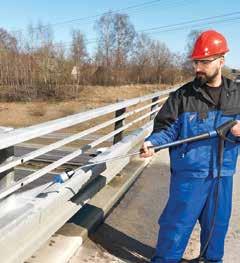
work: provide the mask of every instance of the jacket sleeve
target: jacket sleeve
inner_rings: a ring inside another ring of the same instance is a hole
[[[154,145],[152,146],[157,146],[172,142],[176,140],[179,134],[180,128],[180,122],[178,117],[179,113],[180,103],[180,99],[178,94],[176,90],[175,92],[171,93],[168,98],[166,102],[165,102],[160,110],[154,120],[154,124],[153,131],[150,136],[148,136],[145,140],[145,141],[149,141]]]

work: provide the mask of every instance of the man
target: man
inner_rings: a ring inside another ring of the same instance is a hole
[[[155,118],[153,132],[143,143],[141,156],[145,158],[153,155],[154,151],[148,146],[157,146],[177,140],[193,136],[213,130],[228,120],[239,120],[227,136],[237,143],[225,142],[224,155],[219,184],[219,191],[214,226],[211,230],[211,224],[213,219],[218,169],[218,138],[213,138],[181,145],[169,149],[171,174],[169,198],[165,208],[159,220],[160,227],[155,256],[151,259],[151,263],[166,263],[189,262],[181,259],[194,226],[198,219],[201,227],[201,257],[190,262],[222,262],[224,251],[224,241],[230,219],[232,198],[232,177],[235,171],[240,139],[240,86],[221,75],[221,70],[224,64],[224,56],[229,50],[225,38],[218,32],[211,30],[202,33],[196,41],[191,57],[195,73],[195,79],[171,94]]]

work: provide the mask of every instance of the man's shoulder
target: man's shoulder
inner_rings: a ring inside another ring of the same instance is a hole
[[[228,83],[226,84],[229,89],[233,89],[235,90],[237,89],[240,93],[240,81],[236,81],[236,79],[233,80],[227,77],[223,76],[224,81],[225,79],[224,83]]]
[[[222,78],[224,81],[225,82],[227,82],[229,84],[233,84],[235,81],[223,75]]]

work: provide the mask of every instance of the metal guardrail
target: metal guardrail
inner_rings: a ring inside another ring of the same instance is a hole
[[[89,188],[85,188],[100,175],[104,178],[106,184],[118,173],[124,168],[129,161],[129,158],[123,158],[122,160],[105,162],[105,164],[92,166],[91,169],[85,169],[77,168],[73,177],[63,184],[49,182],[25,191],[16,191],[26,185],[33,182],[76,157],[97,146],[112,137],[114,144],[105,152],[90,160],[90,162],[96,162],[127,153],[143,140],[151,131],[152,127],[152,120],[154,116],[160,108],[159,104],[165,100],[164,96],[177,88],[167,90],[158,92],[145,96],[120,102],[110,105],[44,123],[6,132],[1,135],[0,142],[0,149],[2,150],[23,142],[66,128],[100,117],[109,113],[115,113],[115,117],[105,122],[50,144],[19,157],[13,157],[9,160],[5,160],[0,166],[0,173],[2,174],[19,165],[27,162],[37,157],[84,137],[110,125],[115,124],[114,130],[103,136],[98,138],[78,149],[34,172],[22,179],[5,186],[0,192],[0,207],[1,211],[0,220],[0,262],[22,262],[27,258],[73,215],[98,191],[100,186],[94,185]],[[127,136],[123,137],[123,131],[146,118],[148,121],[144,126],[131,133]],[[149,111],[134,119],[125,124],[125,120],[129,117],[147,110]],[[127,112],[127,108],[131,106],[138,106],[138,104],[151,100],[148,104]],[[78,197],[79,191],[83,189],[87,189]]]
[[[0,150],[5,148],[31,139],[36,138],[41,136],[55,131],[73,126],[84,122],[116,111],[125,108],[136,105],[142,102],[144,102],[150,99],[161,96],[168,95],[170,91],[175,90],[175,87],[174,89],[162,91],[163,92],[157,92],[149,95],[128,100],[110,105],[91,110],[55,120],[50,121],[40,124],[35,125],[25,128],[21,128],[8,132],[0,138]]]

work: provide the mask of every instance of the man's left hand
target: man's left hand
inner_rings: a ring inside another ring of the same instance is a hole
[[[240,121],[238,120],[236,125],[234,125],[231,129],[231,133],[235,136],[240,137]]]

